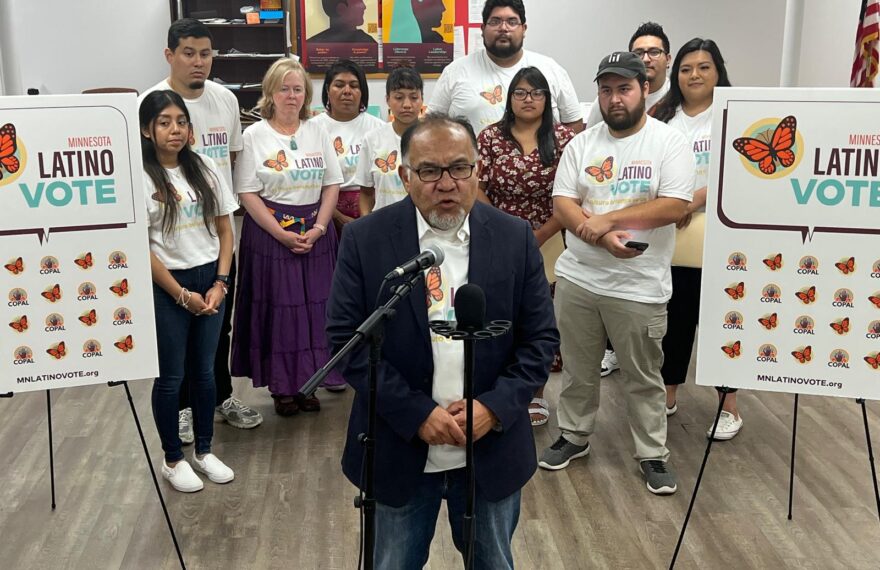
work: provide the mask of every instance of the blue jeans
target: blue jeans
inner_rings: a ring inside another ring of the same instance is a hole
[[[415,494],[405,506],[396,508],[378,503],[376,513],[376,546],[374,560],[377,570],[410,570],[422,568],[427,562],[442,499],[446,499],[452,535],[456,549],[462,552],[464,547],[463,522],[466,500],[467,481],[464,468],[440,473],[425,473]],[[475,540],[474,569],[498,570],[514,568],[510,544],[519,519],[521,491],[517,491],[504,499],[493,503],[485,499],[477,488],[475,500]]]
[[[190,401],[193,414],[196,454],[210,453],[213,434],[213,421],[216,393],[214,378],[214,363],[225,307],[225,300],[220,306],[217,315],[197,316],[177,304],[175,299],[154,283],[153,288],[157,334],[160,376],[155,379],[152,392],[152,405],[154,418],[167,462],[176,462],[184,458],[178,432],[178,406],[180,389],[185,375],[190,379]],[[172,270],[171,274],[181,286],[203,295],[212,287],[216,274],[216,262],[184,270]]]

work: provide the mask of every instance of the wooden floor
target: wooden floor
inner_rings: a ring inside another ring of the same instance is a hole
[[[740,437],[714,446],[677,568],[783,569],[880,568],[880,528],[873,495],[860,408],[851,400],[803,397],[800,407],[794,521],[787,521],[788,475],[793,396],[765,393],[741,393],[739,405],[746,422]],[[98,387],[52,392],[58,507],[51,512],[45,393],[23,394],[0,402],[0,567],[14,569],[177,568],[177,561],[122,387]],[[223,487],[207,482],[204,492],[183,496],[161,482],[189,568],[355,569],[357,564],[359,523],[351,501],[355,490],[341,476],[339,461],[351,394],[321,394],[323,412],[284,419],[273,415],[268,394],[236,380],[236,393],[264,414],[265,424],[248,432],[218,424],[213,451],[236,470],[236,481]],[[680,392],[679,411],[668,424],[673,464],[680,476],[680,491],[672,497],[651,496],[639,477],[615,373],[606,379],[593,452],[561,472],[539,471],[524,490],[520,522],[514,542],[516,565],[522,569],[665,568],[669,563],[705,449],[705,432],[717,402],[714,390],[689,384]],[[149,405],[150,381],[131,384],[154,464],[160,464],[161,453]],[[461,567],[442,513],[428,569]],[[555,421],[535,430],[539,451],[556,438]],[[876,445],[880,451],[878,403],[869,403]],[[554,409],[561,379],[554,375],[547,388]]]

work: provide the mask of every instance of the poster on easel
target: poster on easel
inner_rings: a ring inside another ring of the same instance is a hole
[[[880,194],[880,133],[871,119],[880,113],[880,92],[867,89],[775,89],[717,88],[714,95],[711,158],[703,264],[696,379],[701,385],[880,400]]]
[[[386,71],[399,66],[411,67],[422,73],[440,73],[453,60],[454,44],[454,26],[456,19],[456,0],[382,0],[382,21],[383,65]]]
[[[136,101],[133,94],[8,97],[0,98],[0,193],[3,197],[0,219],[0,256],[4,266],[0,274],[0,290],[5,298],[0,336],[0,393],[34,391],[156,377],[158,373],[156,337]]]
[[[300,56],[303,65],[308,72],[323,73],[339,59],[349,59],[361,66],[368,74],[380,71],[379,0],[299,0],[298,21],[301,41]]]

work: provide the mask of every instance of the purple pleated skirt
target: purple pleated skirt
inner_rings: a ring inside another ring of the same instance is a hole
[[[239,251],[239,263],[235,302],[231,362],[231,371],[234,376],[251,377],[255,387],[267,386],[273,395],[294,396],[314,373],[329,360],[325,328],[325,307],[329,296],[337,249],[337,236],[333,224],[328,224],[327,233],[315,243],[308,254],[295,254],[264,231],[248,214],[244,216]],[[299,232],[303,222],[307,229],[313,227],[320,204],[290,206],[263,200],[267,207],[276,211],[276,218],[283,214],[305,221],[294,223],[289,229]],[[344,384],[342,377],[334,370],[324,384]]]

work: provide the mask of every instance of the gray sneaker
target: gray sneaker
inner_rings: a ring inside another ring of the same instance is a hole
[[[194,440],[193,423],[193,416],[191,408],[186,408],[179,411],[179,437],[183,445],[192,444]]]
[[[214,422],[219,423],[226,422],[234,427],[242,429],[251,429],[260,425],[263,421],[262,415],[258,412],[245,405],[238,399],[231,397],[215,408]]]
[[[538,463],[540,467],[550,470],[558,470],[566,468],[572,459],[583,457],[588,455],[590,451],[590,444],[579,446],[569,442],[561,435],[555,443],[544,451]]]
[[[674,473],[666,462],[659,460],[645,460],[640,462],[640,469],[645,477],[647,489],[656,495],[665,495],[674,494],[677,490],[677,481]]]

